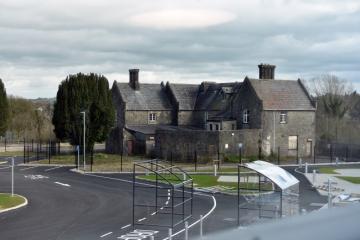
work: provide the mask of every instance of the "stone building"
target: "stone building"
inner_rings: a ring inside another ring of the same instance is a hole
[[[114,82],[112,89],[117,119],[116,124],[107,142],[107,150],[111,152],[129,154],[143,154],[154,155],[165,158],[171,157],[175,159],[188,160],[194,159],[195,155],[200,159],[215,159],[225,155],[238,154],[240,145],[243,154],[257,156],[260,150],[265,156],[277,151],[279,146],[282,155],[295,156],[308,156],[312,154],[315,137],[315,115],[316,105],[300,81],[275,80],[275,66],[263,64],[259,66],[259,79],[251,79],[247,77],[242,83],[237,82],[227,83],[204,82],[199,85],[193,84],[175,84],[171,83],[149,84],[142,84],[139,80],[139,69],[130,70],[129,83],[122,83]]]

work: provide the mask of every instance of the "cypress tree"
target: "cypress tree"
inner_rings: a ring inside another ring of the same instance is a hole
[[[0,80],[0,136],[4,136],[6,132],[8,123],[9,111],[9,106],[7,98],[6,90],[4,85],[1,79]]]
[[[115,119],[111,93],[109,88],[108,81],[104,76],[92,73],[88,74],[79,73],[75,75],[69,75],[59,86],[54,107],[54,112],[52,121],[54,125],[56,137],[62,140],[67,140],[73,145],[82,145],[82,134],[83,128],[82,116],[79,112],[86,111],[86,145],[88,151],[92,150],[95,143],[104,141],[109,133]]]

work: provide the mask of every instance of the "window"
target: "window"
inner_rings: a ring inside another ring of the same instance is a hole
[[[297,150],[298,144],[298,136],[289,136],[288,139],[288,146],[289,150]]]
[[[210,128],[210,131],[214,130],[213,129],[213,125],[211,124],[209,124]]]
[[[244,110],[243,111],[243,123],[249,123],[249,119],[250,111],[246,109]]]
[[[280,115],[280,123],[282,124],[286,124],[287,122],[287,112],[281,112]]]
[[[156,113],[149,113],[149,122],[155,122],[156,120]]]
[[[219,125],[217,124],[215,124],[216,130],[217,132],[219,129]]]

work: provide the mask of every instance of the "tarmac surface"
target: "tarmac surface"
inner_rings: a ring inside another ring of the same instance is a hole
[[[28,198],[29,204],[23,208],[0,214],[0,238],[10,240],[25,239],[29,240],[50,239],[62,240],[103,239],[140,239],[148,234],[154,234],[155,239],[165,239],[168,234],[168,229],[163,227],[140,225],[141,224],[164,224],[169,222],[169,216],[159,214],[151,215],[154,210],[148,208],[136,209],[135,220],[139,225],[132,227],[132,200],[133,188],[131,175],[119,174],[81,174],[71,171],[71,167],[47,166],[23,166],[17,165],[15,169],[15,192]],[[188,221],[190,225],[199,220],[200,215],[207,216],[203,223],[204,235],[227,229],[233,229],[237,226],[236,196],[220,194],[211,194],[196,192],[193,203],[193,215]],[[301,181],[300,188],[300,208],[306,208],[308,211],[319,208],[315,203],[326,202],[326,198],[322,197],[311,188],[306,178],[302,175],[294,172],[294,168],[289,168],[290,172]],[[11,192],[11,169],[5,164],[0,164],[0,192]],[[136,198],[141,200],[145,203],[153,199],[154,193],[152,189],[144,189],[137,192]],[[199,236],[199,224],[195,224],[189,231],[190,236]],[[241,223],[245,223],[255,216],[249,215],[241,215]],[[185,225],[181,224],[173,229],[173,234],[183,230]],[[184,239],[183,231],[172,239]],[[21,163],[23,158],[17,157],[15,163]],[[166,201],[159,204],[165,207]],[[135,229],[135,233],[129,233]]]

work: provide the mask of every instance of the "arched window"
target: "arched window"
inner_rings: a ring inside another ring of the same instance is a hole
[[[246,110],[243,110],[243,123],[248,124],[246,123],[250,123],[249,122],[250,111],[248,109],[244,109]]]

